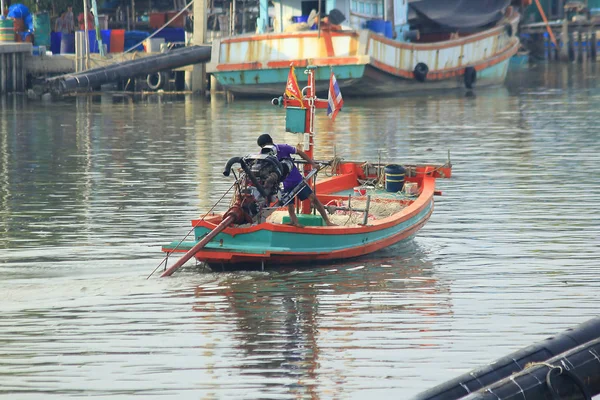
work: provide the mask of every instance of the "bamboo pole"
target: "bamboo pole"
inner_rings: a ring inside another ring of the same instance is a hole
[[[105,56],[104,48],[100,32],[98,13],[97,3],[96,0],[91,0],[92,6],[93,16],[94,14],[95,27],[96,37],[97,43],[99,50],[100,55],[103,57]]]
[[[84,40],[85,46],[85,69],[89,69],[90,68],[89,61],[90,63],[89,56],[90,47],[89,44],[88,20],[88,5],[87,0],[84,0],[84,28],[85,36]]]
[[[549,35],[554,45],[557,46],[556,38],[555,37],[552,30],[549,25],[549,23],[544,12],[539,0],[535,0],[537,7],[544,22],[546,24],[546,28]]]

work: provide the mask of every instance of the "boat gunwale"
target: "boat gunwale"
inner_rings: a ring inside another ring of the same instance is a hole
[[[374,32],[369,32],[368,40],[376,40],[400,49],[411,50],[435,50],[444,49],[450,47],[456,47],[485,39],[496,34],[505,29],[506,25],[511,25],[518,23],[520,16],[518,12],[514,10],[512,10],[511,14],[498,21],[495,26],[477,33],[471,35],[443,41],[428,43],[418,43],[400,42],[386,37]]]
[[[433,200],[435,188],[435,177],[424,175],[420,194],[412,203],[398,212],[388,217],[372,221],[366,225],[348,226],[307,226],[300,228],[289,225],[280,224],[271,222],[266,222],[246,227],[229,227],[222,231],[224,233],[233,236],[252,233],[264,230],[267,231],[303,234],[322,235],[357,234],[373,232],[389,228],[399,224],[415,216],[429,205]],[[192,220],[192,226],[195,228],[205,228],[211,230],[215,228],[222,218],[222,214],[216,214],[208,219],[202,220]],[[333,194],[323,193],[318,197],[331,195]]]
[[[219,250],[211,248],[206,248],[199,250],[194,257],[200,261],[211,263],[222,262],[220,263],[230,264],[265,261],[279,263],[290,263],[306,261],[345,259],[356,257],[372,253],[395,244],[412,236],[424,226],[430,218],[433,212],[433,205],[424,217],[415,224],[407,228],[393,234],[374,241],[368,242],[360,246],[319,252],[267,251],[263,253],[247,252],[227,250]],[[185,249],[172,251],[175,252],[183,252],[188,251]],[[170,251],[164,247],[162,251]]]

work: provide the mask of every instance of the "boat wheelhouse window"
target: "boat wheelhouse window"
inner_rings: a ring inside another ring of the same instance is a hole
[[[372,4],[368,3],[366,4],[365,5],[365,13],[367,14],[371,14],[371,5]]]
[[[358,3],[357,0],[352,0],[351,5],[351,10],[355,12],[357,12],[358,11],[357,6]]]
[[[365,12],[364,7],[365,9],[365,4],[362,2],[360,2],[359,5],[359,13],[363,13]]]

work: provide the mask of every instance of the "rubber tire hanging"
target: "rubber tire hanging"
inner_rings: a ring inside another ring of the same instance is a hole
[[[477,77],[477,73],[474,67],[470,66],[465,68],[464,75],[464,84],[467,89],[472,89],[474,84],[476,81]]]
[[[166,81],[166,77],[164,72],[156,72],[147,75],[146,82],[149,89],[154,91],[162,89]]]
[[[414,78],[418,81],[421,82],[425,82],[429,69],[427,65],[425,63],[419,62],[415,67],[413,71]]]

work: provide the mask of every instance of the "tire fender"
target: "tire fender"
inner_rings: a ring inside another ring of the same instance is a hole
[[[153,90],[157,90],[162,89],[166,81],[166,78],[165,73],[161,72],[155,72],[157,73],[152,73],[147,75],[146,82],[149,89]]]
[[[414,78],[418,81],[421,82],[425,82],[427,75],[429,70],[427,65],[425,63],[419,62],[415,67],[413,71]]]
[[[464,83],[466,88],[468,89],[472,89],[477,77],[477,73],[474,67],[470,66],[469,66],[465,68],[464,75]]]

